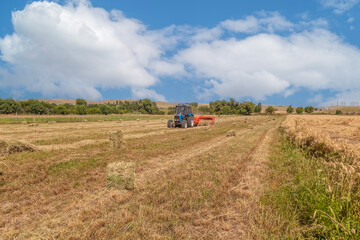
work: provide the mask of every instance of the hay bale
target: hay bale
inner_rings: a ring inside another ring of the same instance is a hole
[[[227,132],[226,137],[229,137],[236,136],[236,132],[233,130],[231,130]]]
[[[84,120],[82,121],[84,122],[88,122],[88,120],[86,119]]]
[[[136,121],[140,121],[140,119],[136,119]]]
[[[40,125],[36,123],[32,123],[32,124],[27,125],[30,127],[36,127]]]
[[[28,122],[26,121],[22,121],[23,126],[24,125],[28,124]]]
[[[107,187],[109,188],[130,190],[134,189],[135,185],[135,167],[134,163],[130,162],[116,162],[108,164],[107,169]]]
[[[117,120],[117,123],[122,123],[122,121],[124,120],[121,119]]]
[[[0,156],[3,156],[15,153],[22,152],[33,152],[38,151],[35,146],[32,145],[28,143],[18,142],[14,142],[0,141]]]
[[[48,124],[56,124],[58,122],[54,121],[48,121]]]
[[[110,132],[109,135],[110,145],[110,149],[114,150],[124,148],[125,146],[124,134],[123,131],[113,131],[115,132]]]

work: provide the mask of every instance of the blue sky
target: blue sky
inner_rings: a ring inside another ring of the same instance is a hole
[[[348,105],[360,103],[359,77],[360,73],[360,48],[359,36],[360,20],[358,16],[360,5],[359,0],[268,1],[264,0],[244,1],[211,1],[207,0],[189,1],[91,0],[47,1],[12,0],[0,2],[0,97],[20,99],[37,98],[76,98],[97,99],[130,98],[135,99],[148,97],[154,100],[164,100],[172,102],[206,102],[233,97],[238,100],[249,100],[268,104],[299,105],[330,105],[335,102],[344,102]]]

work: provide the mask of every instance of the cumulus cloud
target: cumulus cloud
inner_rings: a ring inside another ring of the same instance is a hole
[[[347,11],[356,5],[360,2],[360,0],[321,0],[321,4],[325,7],[329,8],[333,8],[335,13],[340,14],[341,14]]]
[[[137,99],[150,98],[156,101],[160,101],[165,102],[166,100],[164,96],[160,94],[156,93],[157,92],[151,89],[141,88],[132,88],[132,93],[134,98]]]
[[[312,91],[316,90],[331,89],[343,90],[350,89],[357,83],[360,72],[360,53],[359,49],[344,43],[342,39],[326,30],[319,29],[308,32],[293,33],[288,36],[281,36],[267,33],[259,34],[242,39],[227,39],[195,44],[180,52],[175,57],[176,61],[181,62],[198,78],[209,79],[212,86],[206,93],[207,97],[211,93],[225,97],[233,97],[237,98],[249,96],[260,100],[272,95],[282,93],[288,96],[297,89],[304,88]]]
[[[102,97],[99,88],[116,88],[123,87],[146,88],[154,85],[158,80],[157,76],[151,73],[151,65],[157,60],[161,66],[161,56],[166,46],[162,35],[155,32],[147,31],[145,26],[138,20],[127,18],[119,11],[108,12],[103,9],[92,7],[89,1],[81,0],[68,2],[64,7],[54,2],[34,2],[26,6],[24,10],[13,12],[14,34],[6,36],[0,40],[1,59],[12,66],[11,71],[3,81],[12,86],[24,86],[29,91],[39,92],[46,96],[56,96],[85,97],[91,99],[98,99]]]
[[[244,19],[234,20],[227,20],[220,23],[221,27],[230,31],[244,33],[256,33],[262,31],[272,32],[277,31],[288,30],[295,25],[290,22],[284,17],[277,12],[269,12],[261,11],[255,16],[248,16]]]

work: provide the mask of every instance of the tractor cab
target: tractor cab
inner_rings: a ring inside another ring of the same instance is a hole
[[[177,105],[175,108],[175,114],[178,115],[183,115],[192,114],[192,110],[190,105],[184,104],[180,104],[182,105]]]

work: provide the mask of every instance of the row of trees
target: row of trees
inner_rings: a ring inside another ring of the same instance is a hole
[[[148,99],[144,99],[137,101],[130,102],[126,101],[116,101],[116,103],[98,104],[89,104],[83,99],[76,99],[76,104],[52,104],[36,100],[18,101],[10,99],[0,99],[0,114],[37,114],[41,115],[46,114],[60,114],[64,115],[71,114],[77,114],[81,115],[92,114],[124,114],[128,113],[155,114],[161,115],[166,114],[157,107],[156,103]],[[228,101],[224,100],[220,101],[210,102],[208,106],[199,106],[197,102],[187,103],[191,106],[194,113],[203,114],[230,115],[249,115],[253,113],[260,113],[262,109],[261,103],[257,104],[257,105],[251,102],[239,102],[232,98]],[[314,107],[310,106],[304,108],[300,107],[295,108],[290,105],[287,109],[287,113],[292,114],[294,111],[298,114],[305,112],[310,114],[314,112]],[[265,110],[266,113],[271,114],[275,113],[276,109],[269,105]],[[174,107],[169,107],[166,113],[170,115],[174,114]]]
[[[305,112],[309,114],[313,113],[315,109],[313,108],[315,107],[309,106],[305,107],[305,110],[303,107],[299,107],[295,108],[290,105],[287,109],[287,113],[292,114],[295,110],[297,114],[303,114],[301,113]]]
[[[244,102],[240,103],[236,101],[232,98],[231,97],[229,101],[224,100],[220,101],[220,100],[214,102],[210,102],[209,105],[208,109],[205,107],[200,110],[208,110],[209,114],[226,115],[233,115],[231,114],[240,115],[249,115],[252,113],[260,113],[262,108],[262,107],[261,103],[257,104],[257,105],[252,102]],[[199,111],[200,109],[202,107],[199,107]]]
[[[139,113],[144,114],[157,114],[161,115],[166,114],[158,108],[155,102],[148,99],[144,99],[137,101],[132,102],[124,101],[126,102],[119,101],[113,104],[110,103],[106,104],[89,104],[83,99],[77,99],[75,105],[69,104],[52,104],[35,100],[20,101],[16,101],[11,99],[0,99],[0,114],[36,114],[40,115],[47,114],[62,114],[60,115],[75,114],[83,115],[90,114],[105,114],[103,115],[112,114]]]

